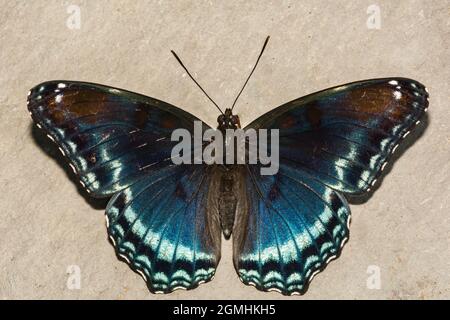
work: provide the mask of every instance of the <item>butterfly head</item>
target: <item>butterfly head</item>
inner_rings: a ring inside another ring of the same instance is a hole
[[[240,121],[238,116],[232,114],[232,110],[229,108],[227,108],[224,113],[219,116],[217,120],[218,122],[218,129],[222,131],[226,130],[227,129],[236,129],[240,128]]]

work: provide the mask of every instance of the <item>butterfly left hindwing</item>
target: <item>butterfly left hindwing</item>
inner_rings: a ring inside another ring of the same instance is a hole
[[[178,289],[192,289],[203,283],[212,279],[220,258],[220,249],[221,237],[219,218],[214,214],[209,201],[208,190],[211,180],[210,167],[203,165],[171,165],[144,177],[113,197],[109,203],[106,212],[108,224],[108,232],[116,249],[117,254],[128,262],[132,268],[144,278],[151,292],[158,293],[168,293]]]

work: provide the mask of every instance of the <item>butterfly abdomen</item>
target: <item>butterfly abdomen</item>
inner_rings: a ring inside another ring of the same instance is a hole
[[[224,171],[220,179],[219,196],[218,205],[221,227],[225,238],[229,239],[231,235],[234,223],[236,211],[237,203],[236,188],[234,187],[235,183],[233,175],[230,171]]]

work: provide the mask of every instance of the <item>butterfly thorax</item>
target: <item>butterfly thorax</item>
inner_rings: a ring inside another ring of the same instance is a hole
[[[232,114],[232,110],[228,108],[229,109],[226,109],[224,113],[219,116],[217,120],[218,122],[218,129],[224,134],[227,129],[235,129],[233,130],[240,128],[240,121],[238,116]]]

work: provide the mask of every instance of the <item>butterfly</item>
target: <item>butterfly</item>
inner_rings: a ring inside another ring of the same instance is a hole
[[[133,270],[141,275],[152,293],[169,293],[178,289],[192,289],[205,282],[212,280],[221,256],[222,232],[226,240],[232,236],[234,266],[241,281],[263,291],[276,291],[286,295],[303,294],[314,276],[339,254],[349,235],[350,211],[346,197],[367,194],[376,182],[398,145],[421,120],[428,108],[428,92],[418,81],[404,78],[382,78],[355,82],[320,91],[286,103],[259,117],[243,129],[279,129],[279,171],[272,175],[261,175],[260,164],[222,165],[214,164],[174,164],[170,154],[176,142],[171,140],[171,133],[179,127],[193,133],[195,121],[201,121],[190,113],[163,101],[121,89],[91,83],[71,81],[50,81],[37,85],[28,94],[28,109],[33,120],[60,149],[86,192],[96,198],[110,198],[106,208],[107,232],[119,258],[125,260]],[[255,65],[231,108],[222,111],[197,82],[174,52],[175,56],[187,73],[220,111],[218,129],[238,129],[240,121],[232,109],[256,67],[269,38],[267,39]],[[201,131],[211,128],[202,121]]]

